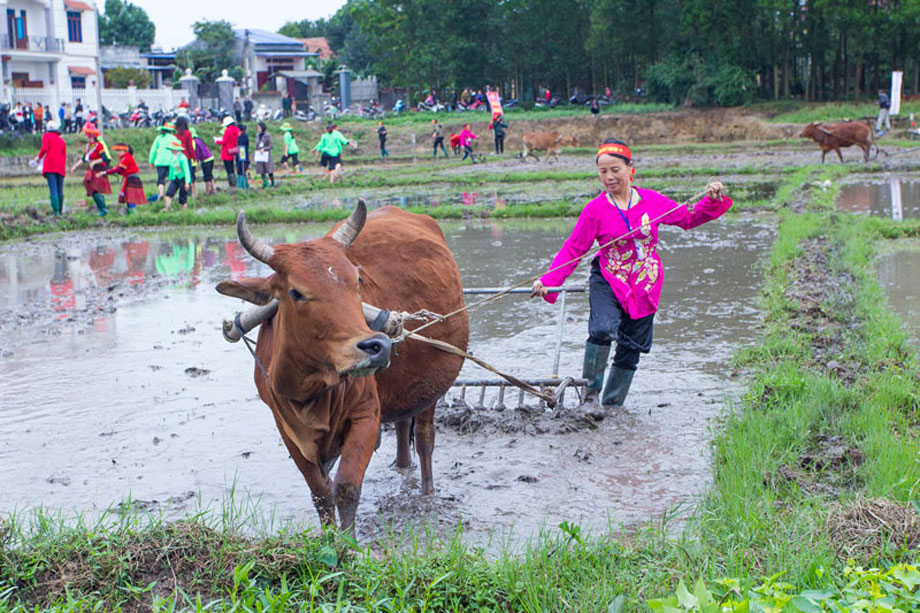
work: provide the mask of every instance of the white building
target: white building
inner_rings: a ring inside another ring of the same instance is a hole
[[[0,102],[27,102],[47,104],[54,113],[62,102],[74,103],[78,98],[89,108],[100,108],[100,72],[97,10],[91,3],[78,0],[0,0],[0,12],[5,18],[5,28],[0,28]]]

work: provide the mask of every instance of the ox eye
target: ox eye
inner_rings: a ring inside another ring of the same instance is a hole
[[[306,300],[305,296],[295,289],[290,289],[289,294],[291,298],[294,302],[300,302]]]

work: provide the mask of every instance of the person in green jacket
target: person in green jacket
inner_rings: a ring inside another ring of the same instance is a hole
[[[169,183],[166,189],[165,196],[165,205],[164,210],[170,210],[172,200],[178,191],[179,201],[185,211],[187,207],[187,199],[188,191],[187,187],[190,183],[191,179],[191,171],[188,159],[184,154],[184,146],[178,139],[172,139],[174,140],[166,145],[166,149],[172,157],[168,169],[168,175]]]
[[[165,186],[169,173],[169,168],[172,162],[173,154],[167,147],[169,143],[175,140],[175,128],[173,123],[167,122],[156,129],[160,132],[151,146],[148,161],[157,169],[157,182],[158,194],[157,198],[151,197],[150,200],[163,199]]]
[[[298,157],[299,153],[299,148],[292,133],[292,127],[286,120],[279,128],[283,133],[284,153],[280,161],[280,163],[293,172],[302,172],[302,166],[300,165]],[[292,165],[288,167],[288,160],[291,160]]]
[[[320,156],[320,164],[324,169],[325,174],[330,177],[330,183],[333,184],[343,167],[341,156],[344,146],[350,143],[338,129],[336,124],[330,124],[318,143],[314,148],[316,155]]]

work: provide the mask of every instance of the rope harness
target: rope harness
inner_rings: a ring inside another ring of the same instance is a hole
[[[393,325],[394,331],[387,334],[393,338],[392,344],[396,345],[409,339],[428,344],[440,350],[469,360],[504,379],[514,386],[544,401],[549,408],[555,408],[567,387],[574,383],[572,376],[563,378],[554,393],[544,391],[510,374],[503,372],[482,359],[447,342],[418,334],[422,330],[466,311],[473,311],[510,294],[514,290],[532,284],[544,275],[596,254],[641,229],[639,226],[564,263],[551,268],[545,273],[536,275],[463,307],[443,315],[426,310],[422,310],[412,313],[382,310],[370,327],[375,330],[383,331],[386,326]],[[241,321],[241,313],[237,312],[232,323],[264,376],[268,379],[269,375],[254,350],[255,342],[246,337]],[[649,224],[656,222],[706,195],[709,190],[703,190],[650,221]],[[408,321],[420,321],[425,323],[410,331],[404,327]]]

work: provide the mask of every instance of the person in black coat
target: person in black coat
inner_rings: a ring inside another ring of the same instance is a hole
[[[502,113],[495,117],[490,127],[493,131],[494,137],[495,151],[497,155],[503,154],[504,148],[504,142],[506,130],[509,125],[504,121]]]

